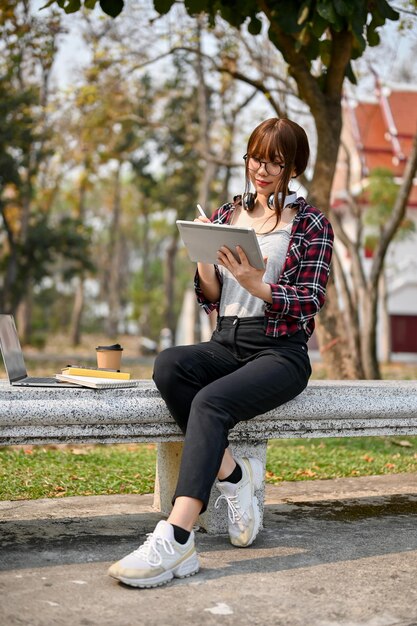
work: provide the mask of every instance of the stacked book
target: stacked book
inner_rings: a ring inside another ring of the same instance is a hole
[[[75,385],[79,385],[83,387],[88,387],[98,389],[115,388],[134,387],[138,385],[138,381],[132,380],[130,373],[113,370],[94,368],[90,368],[82,366],[69,366],[61,370],[61,374],[54,375],[58,381],[73,383]]]

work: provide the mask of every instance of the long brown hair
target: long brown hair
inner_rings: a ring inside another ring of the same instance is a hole
[[[294,178],[305,171],[309,158],[310,150],[307,136],[303,128],[296,123],[286,118],[270,118],[263,122],[254,129],[248,141],[247,150],[247,155],[274,162],[279,158],[285,166],[280,176],[274,195],[274,205],[278,224],[284,205],[285,197],[288,191],[289,182],[295,172]],[[250,192],[250,182],[248,166],[249,159],[246,159],[245,176],[245,196]],[[252,207],[248,207],[248,210],[253,210],[254,202]]]

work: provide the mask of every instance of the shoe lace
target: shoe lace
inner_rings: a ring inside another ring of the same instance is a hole
[[[161,548],[170,556],[174,555],[174,549],[170,541],[165,538],[153,533],[148,533],[145,541],[138,549],[133,552],[142,558],[151,566],[159,566],[162,562],[162,557],[160,551]]]
[[[240,507],[237,495],[233,496],[229,496],[222,494],[216,499],[215,504],[215,509],[219,508],[221,500],[225,500],[228,507],[228,516],[231,523],[233,524],[239,521],[242,517],[242,513],[239,509]]]

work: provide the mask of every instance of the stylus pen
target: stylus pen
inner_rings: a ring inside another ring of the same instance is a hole
[[[200,204],[197,204],[197,208],[199,212],[202,217],[207,217],[203,209]]]

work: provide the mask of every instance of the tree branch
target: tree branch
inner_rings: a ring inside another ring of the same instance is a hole
[[[253,99],[257,94],[257,89],[256,89],[246,98],[240,103],[236,105],[236,107],[232,110],[232,114],[235,118],[237,116],[239,112],[243,110]]]
[[[343,227],[340,216],[333,211],[332,214],[332,223],[336,235],[346,248],[348,250],[352,263],[353,272],[360,290],[365,290],[366,284],[365,276],[359,255],[359,241],[353,241],[347,234]]]
[[[272,11],[264,0],[259,0],[259,7],[264,12],[270,23],[270,26],[278,42],[278,46],[285,60],[289,67],[289,72],[295,80],[298,86],[300,99],[307,103],[314,117],[321,115],[324,116],[327,112],[325,107],[324,96],[316,79],[312,74],[310,67],[304,56],[295,50],[295,41],[293,37],[284,32],[273,18]]]
[[[391,217],[386,224],[383,230],[375,252],[369,280],[371,286],[377,288],[379,278],[387,251],[388,247],[397,231],[400,224],[406,213],[408,199],[413,185],[413,180],[416,174],[417,168],[417,131],[414,137],[412,150],[408,159],[403,178],[402,184],[398,192]]]
[[[251,60],[256,64],[259,71],[263,76],[263,78],[271,78],[278,83],[280,83],[286,88],[280,92],[286,94],[296,95],[288,80],[284,79],[283,77],[272,71],[272,65],[273,59],[267,59],[259,54],[256,54],[253,47],[254,41],[243,36],[240,31],[236,34],[239,40],[246,50]],[[269,40],[262,42],[261,50],[268,52],[271,48],[271,44]],[[276,54],[277,49],[273,47],[272,52]]]
[[[349,150],[345,142],[341,138],[340,145],[341,149],[344,151],[346,159],[346,165],[345,188],[348,196],[347,200],[348,200],[347,204],[349,209],[350,214],[357,219],[358,224],[360,224],[360,209],[358,204],[354,198],[351,192],[352,169],[351,166],[351,155]],[[361,230],[357,229],[357,241],[361,234]]]
[[[173,50],[175,50],[175,48],[173,48],[151,59],[149,59],[140,63],[129,68],[128,73],[131,73],[135,71],[143,68],[167,57],[171,55]],[[117,59],[113,62],[117,63]]]
[[[333,251],[336,277],[337,277],[341,293],[349,314],[351,316],[354,309],[354,305],[352,299],[351,294],[349,290],[348,283],[343,267],[337,247],[335,247]]]

